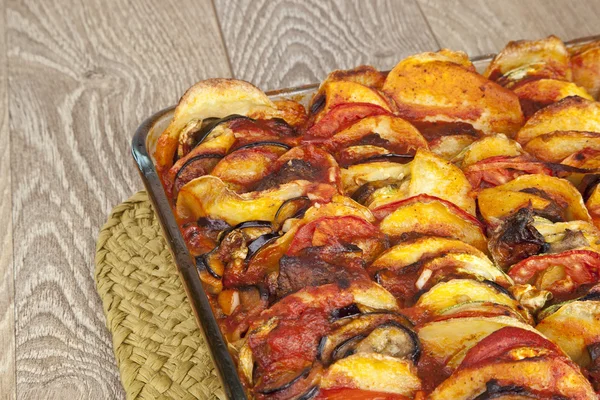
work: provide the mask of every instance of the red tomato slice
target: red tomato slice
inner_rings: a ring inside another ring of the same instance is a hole
[[[419,195],[386,204],[372,210],[373,214],[378,220],[382,220],[400,207],[416,202],[428,203],[430,202],[437,201],[441,203],[453,213],[476,225],[484,231],[484,225],[476,218],[451,202],[437,197],[425,194],[419,194]]]
[[[398,394],[370,391],[360,389],[348,388],[341,388],[335,389],[322,390],[314,400],[410,400],[406,397]]]
[[[381,235],[377,227],[365,220],[355,216],[343,216],[341,217],[323,217],[309,223],[300,228],[296,234],[286,254],[289,255],[296,255],[301,250],[308,247],[321,246],[352,243],[354,240],[365,238],[375,239]]]
[[[307,130],[305,137],[305,141],[316,142],[324,141],[343,128],[365,117],[379,115],[388,114],[389,112],[377,105],[366,103],[343,103],[333,107],[315,124]]]
[[[525,347],[551,350],[553,355],[563,355],[560,349],[553,343],[536,333],[516,327],[504,327],[486,337],[469,350],[461,364],[459,369],[464,369],[487,363],[506,361],[507,354],[511,349]]]
[[[558,254],[542,255],[532,256],[518,263],[511,267],[508,273],[516,283],[522,284],[529,283],[540,273],[546,271],[549,267],[558,266],[564,268],[566,278],[553,284],[548,290],[554,293],[570,293],[582,285],[598,282],[600,278],[600,254],[594,251],[588,250],[570,250]],[[567,278],[574,284],[566,285],[561,285],[560,282],[565,282]]]
[[[494,187],[505,183],[525,174],[540,174],[553,175],[551,169],[541,162],[532,160],[527,157],[521,156],[515,157],[501,156],[497,156],[482,160],[464,169],[465,175],[474,189],[483,188]]]

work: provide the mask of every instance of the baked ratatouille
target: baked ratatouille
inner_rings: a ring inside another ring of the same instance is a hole
[[[418,54],[402,60],[387,74],[368,66],[330,73],[305,107],[294,99],[274,101],[250,83],[231,79],[211,79],[197,83],[183,95],[166,130],[160,135],[154,156],[158,172],[249,398],[260,399],[447,399],[460,400],[506,399],[597,399],[600,388],[600,112],[600,42],[569,48],[554,35],[543,40],[510,42],[480,74],[465,53],[447,50]]]

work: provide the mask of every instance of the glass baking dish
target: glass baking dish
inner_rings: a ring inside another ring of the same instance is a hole
[[[154,152],[158,138],[167,126],[172,118],[175,105],[156,113],[144,121],[135,132],[132,143],[132,154],[138,167],[141,177],[158,217],[168,244],[171,251],[199,326],[211,351],[212,357],[223,386],[226,396],[230,399],[247,399],[246,393],[238,376],[238,372],[213,314],[206,294],[203,288],[193,260],[189,253],[174,216],[167,197],[154,166]],[[306,105],[318,87],[318,83],[303,86],[271,91],[266,93],[272,100],[283,99],[292,99]],[[470,59],[480,73],[482,72],[495,54],[488,54]],[[571,40],[565,43],[570,47],[588,43],[593,41],[600,40],[600,35]]]

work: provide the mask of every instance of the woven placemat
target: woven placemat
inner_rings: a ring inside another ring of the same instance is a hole
[[[112,334],[114,350],[127,399],[225,399],[207,348],[195,321],[174,263],[162,234],[161,229],[145,192],[140,192],[114,209],[99,235],[96,251],[96,279],[97,289],[102,299],[108,327]]]

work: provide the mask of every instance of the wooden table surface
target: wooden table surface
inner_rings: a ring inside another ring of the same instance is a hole
[[[537,38],[553,33],[565,40],[600,33],[600,0],[588,1],[568,0],[380,0],[332,1],[210,0],[0,0],[0,159],[0,398],[5,399],[124,399],[100,300],[95,290],[93,265],[96,236],[112,207],[142,188],[130,155],[130,140],[137,125],[152,112],[175,103],[180,95],[196,81],[211,77],[235,77],[249,80],[265,90],[316,82],[331,70],[366,63],[385,69],[411,53],[445,47],[462,50],[474,55],[497,51],[510,39]]]

